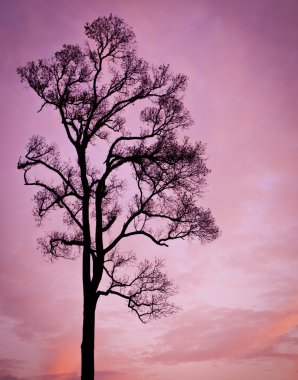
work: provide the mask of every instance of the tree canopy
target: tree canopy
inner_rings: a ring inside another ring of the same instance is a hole
[[[220,233],[209,210],[200,206],[200,199],[206,185],[206,176],[209,172],[206,163],[204,143],[199,142],[193,143],[183,133],[193,122],[183,102],[183,94],[186,88],[187,78],[184,74],[173,74],[168,65],[155,66],[138,57],[134,32],[120,17],[110,15],[86,24],[85,31],[88,40],[83,48],[77,45],[65,45],[49,59],[41,59],[18,69],[21,80],[29,85],[42,100],[40,111],[46,106],[50,106],[59,113],[67,138],[74,148],[76,160],[68,160],[61,156],[57,143],[48,143],[42,136],[34,135],[27,144],[25,156],[20,158],[18,168],[24,170],[24,184],[36,187],[34,215],[40,223],[49,213],[59,209],[64,211],[63,221],[67,229],[53,231],[39,241],[42,252],[53,260],[60,257],[67,258],[83,256],[84,318],[88,315],[90,308],[94,311],[99,297],[111,294],[122,297],[143,322],[173,313],[178,309],[168,298],[175,293],[175,286],[162,271],[163,261],[158,259],[151,263],[147,258],[138,262],[134,253],[123,251],[120,243],[125,239],[137,235],[147,239],[159,246],[168,246],[171,241],[188,238],[198,239],[203,243],[213,241]],[[132,124],[130,115],[134,114],[140,109],[138,122]],[[48,174],[44,177],[40,176],[41,170]]]

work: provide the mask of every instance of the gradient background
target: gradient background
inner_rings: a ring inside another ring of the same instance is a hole
[[[31,135],[37,133],[59,141],[62,147],[66,140],[56,114],[48,110],[37,114],[40,103],[33,91],[24,89],[16,74],[16,68],[29,60],[48,57],[66,43],[83,42],[83,24],[111,12],[123,18],[135,31],[139,45],[139,55],[154,63],[170,63],[173,70],[190,76],[185,102],[196,123],[189,132],[193,139],[206,142],[210,168],[209,185],[203,203],[211,208],[223,235],[214,243],[203,247],[197,242],[179,242],[166,249],[158,249],[146,241],[136,239],[129,243],[144,256],[158,256],[166,258],[167,271],[180,287],[176,300],[184,310],[170,318],[143,326],[120,299],[110,298],[98,304],[96,334],[96,380],[251,380],[294,380],[298,378],[298,253],[297,240],[298,54],[298,0],[244,0],[150,1],[0,0],[1,52],[1,160],[1,251],[0,259],[1,313],[0,380],[75,380],[79,379],[82,300],[80,261],[47,263],[36,250],[36,238],[42,234],[35,224],[32,214],[32,190],[23,186],[22,173],[16,170],[17,161]]]

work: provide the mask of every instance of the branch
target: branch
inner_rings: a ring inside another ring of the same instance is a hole
[[[27,146],[27,152],[24,159],[20,159],[18,163],[18,169],[24,170],[24,181],[25,185],[38,186],[42,188],[34,197],[36,204],[34,214],[40,221],[48,212],[56,207],[64,208],[69,215],[72,221],[82,230],[83,228],[82,224],[77,217],[81,207],[75,203],[69,204],[65,200],[72,198],[78,200],[76,201],[82,203],[82,197],[77,190],[79,186],[79,179],[74,168],[68,164],[62,163],[60,159],[60,154],[57,148],[54,144],[50,145],[46,144],[45,139],[39,136],[33,136],[30,140]],[[41,180],[35,179],[29,179],[28,173],[34,168],[41,165],[57,175],[59,179],[63,182],[57,185],[49,184]]]
[[[83,239],[81,234],[69,235],[65,233],[57,232],[51,232],[47,237],[38,239],[39,248],[42,252],[44,256],[49,256],[50,261],[60,258],[70,259],[72,260],[78,257],[78,254],[75,254],[72,249],[74,247],[83,247]]]
[[[137,235],[143,235],[147,237],[152,240],[155,244],[162,246],[164,246],[168,247],[168,245],[164,242],[169,239],[158,239],[156,238],[148,232],[147,232],[143,230],[138,230],[140,231],[134,231],[127,233],[123,235],[123,238],[126,237]]]
[[[127,300],[129,308],[136,313],[138,317],[143,323],[165,316],[171,315],[179,310],[179,307],[168,301],[168,298],[176,293],[176,289],[166,275],[161,270],[164,266],[162,261],[157,259],[153,263],[146,260],[136,265],[136,270],[134,275],[128,276],[127,274],[123,275],[119,275],[119,268],[128,273],[125,269],[128,264],[131,265],[135,260],[135,256],[131,254],[115,254],[115,251],[105,263],[105,270],[110,280],[110,286],[105,290],[98,290],[97,296],[103,295],[106,296],[110,294],[116,295]],[[110,263],[110,269],[107,268],[107,263]]]
[[[70,206],[65,202],[65,198],[72,196],[74,194],[70,193],[59,194],[57,190],[44,183],[43,183],[38,180],[31,182],[28,179],[26,175],[26,170],[24,173],[24,179],[25,185],[34,186],[38,186],[44,189],[46,192],[39,192],[35,198],[37,205],[37,209],[35,215],[42,219],[45,215],[47,211],[54,208],[55,206],[62,207],[66,210],[72,219],[81,230],[83,230],[83,224],[78,220]],[[52,198],[54,200],[44,208],[44,204]],[[48,196],[51,195],[51,197]]]
[[[61,162],[60,156],[60,152],[55,144],[47,144],[44,137],[33,135],[30,139],[27,145],[27,152],[25,156],[26,160],[20,158],[18,164],[18,169],[28,170],[35,166],[39,165],[43,166],[54,173],[58,175],[63,182],[65,187],[69,187],[73,193],[78,199],[82,200],[82,196],[78,192],[71,180],[71,179],[77,175],[75,169],[68,164]],[[62,172],[66,172],[66,175]]]

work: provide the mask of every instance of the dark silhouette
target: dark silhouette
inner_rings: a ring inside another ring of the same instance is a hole
[[[83,332],[81,349],[82,369],[81,380],[94,380],[94,339],[95,311],[98,300],[101,296],[116,295],[127,300],[128,307],[134,311],[142,322],[169,315],[177,311],[177,307],[167,299],[176,292],[174,285],[162,271],[163,262],[159,258],[152,262],[145,260],[137,263],[134,253],[122,251],[120,245],[122,239],[138,235],[147,238],[159,246],[168,246],[168,241],[187,238],[199,238],[202,243],[211,241],[218,236],[218,229],[209,210],[205,210],[197,205],[205,185],[205,178],[209,171],[205,165],[204,146],[201,142],[193,144],[179,133],[193,122],[181,99],[188,79],[183,75],[171,73],[168,65],[152,66],[136,55],[135,34],[118,16],[101,17],[84,27],[89,41],[83,49],[76,45],[66,45],[50,59],[31,62],[18,70],[21,80],[27,83],[43,101],[40,111],[48,105],[53,107],[59,114],[68,139],[73,146],[77,160],[63,161],[56,144],[48,144],[43,137],[33,136],[28,143],[25,157],[19,159],[18,168],[24,170],[24,184],[40,187],[35,196],[34,214],[39,222],[51,211],[60,209],[64,211],[63,221],[67,228],[63,231],[55,231],[39,241],[42,252],[53,260],[60,257],[72,259],[82,254],[82,268],[84,303]],[[124,118],[124,111],[136,105],[133,115],[137,112],[139,104],[144,104],[138,124],[132,127]],[[50,179],[41,177],[39,167],[52,174]],[[125,182],[125,177],[132,178]]]

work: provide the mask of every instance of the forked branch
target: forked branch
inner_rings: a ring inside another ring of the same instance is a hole
[[[180,309],[169,301],[169,297],[173,296],[177,290],[166,274],[162,272],[163,264],[163,260],[155,259],[154,263],[146,260],[136,264],[136,258],[132,253],[120,254],[114,251],[105,262],[104,269],[111,283],[106,290],[99,290],[97,293],[98,297],[102,295],[106,296],[110,294],[116,295],[127,300],[127,304],[130,309],[137,314],[138,318],[144,323],[154,319],[173,314]],[[127,272],[128,265],[130,269]]]

